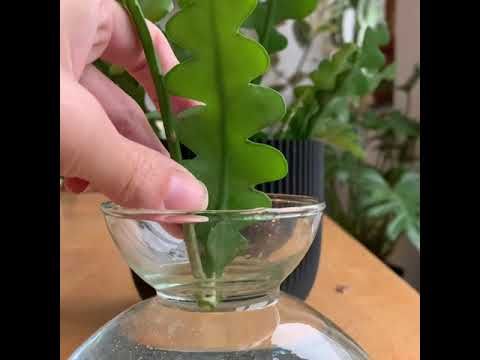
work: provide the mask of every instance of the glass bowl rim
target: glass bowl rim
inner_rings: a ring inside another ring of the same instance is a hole
[[[300,216],[320,214],[325,210],[326,206],[325,202],[321,202],[314,197],[303,195],[277,194],[268,194],[272,201],[291,203],[292,206],[273,208],[262,208],[231,210],[206,210],[196,211],[174,210],[162,210],[142,209],[126,208],[116,204],[111,201],[103,202],[100,207],[102,212],[106,215],[123,218],[130,218],[145,215],[158,215],[162,216],[183,215],[216,216],[227,215],[232,216],[252,216],[256,215],[279,216]]]

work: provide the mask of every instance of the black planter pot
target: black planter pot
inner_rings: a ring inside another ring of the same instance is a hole
[[[293,141],[273,140],[264,142],[280,150],[286,158],[289,164],[289,173],[286,178],[275,182],[258,185],[259,190],[269,193],[301,195],[306,195],[314,197],[324,202],[324,148],[321,142],[309,140],[305,141]],[[314,283],[319,264],[321,247],[322,225],[321,223],[317,235],[303,260],[281,285],[281,289],[287,293],[304,300],[308,295]],[[133,280],[136,288],[141,298],[145,299],[155,295],[155,290],[147,284],[132,271]],[[186,148],[182,148],[183,158],[190,158],[194,155]]]
[[[405,269],[403,267],[395,265],[390,263],[386,263],[387,266],[399,276],[399,277],[404,278],[405,273]]]
[[[321,201],[324,201],[324,145],[320,142],[311,140],[303,141],[295,141],[273,140],[265,143],[278,149],[283,153],[289,164],[289,173],[286,178],[275,182],[259,185],[258,189],[269,193],[273,193],[311,196]],[[289,294],[305,300],[309,293],[314,283],[319,265],[321,248],[322,224],[320,224],[316,237],[306,255],[298,266],[287,278],[281,285],[281,289]]]

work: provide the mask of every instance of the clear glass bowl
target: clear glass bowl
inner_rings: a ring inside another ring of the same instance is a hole
[[[274,208],[266,209],[189,212],[125,209],[109,202],[102,205],[108,229],[129,266],[146,282],[156,289],[158,296],[139,303],[119,315],[103,327],[73,353],[70,360],[148,360],[216,359],[229,360],[270,360],[303,359],[312,360],[369,359],[357,344],[323,316],[299,300],[280,292],[280,284],[295,268],[307,252],[318,229],[324,206],[310,197],[286,195],[271,195]],[[195,246],[202,254],[206,246],[215,246],[209,254],[214,265],[225,259],[223,239],[231,239],[232,231],[240,232],[243,242],[237,250],[236,257],[217,273],[212,273],[207,260],[194,257],[192,250]],[[210,236],[214,226],[218,236]]]

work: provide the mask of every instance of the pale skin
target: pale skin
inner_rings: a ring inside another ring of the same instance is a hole
[[[99,58],[124,68],[143,85],[152,99],[157,103],[153,85],[141,45],[137,39],[135,31],[125,10],[114,0],[60,0],[60,161],[60,174],[65,177],[65,186],[70,191],[82,193],[88,186],[104,194],[113,201],[126,207],[156,209],[199,210],[207,208],[208,198],[205,186],[197,180],[184,168],[170,158],[168,153],[152,130],[138,104],[91,64]],[[150,31],[163,71],[168,71],[178,62],[162,32],[154,25],[149,23]],[[191,102],[173,97],[173,109],[178,111],[190,106]]]

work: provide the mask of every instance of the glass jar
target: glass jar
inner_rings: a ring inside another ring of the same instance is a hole
[[[270,360],[303,359],[312,360],[369,359],[362,349],[331,322],[301,301],[280,292],[280,284],[299,263],[309,248],[315,236],[325,206],[308,196],[272,195],[273,207],[268,209],[206,211],[198,212],[160,211],[125,209],[111,203],[102,204],[102,209],[111,235],[132,270],[156,290],[157,296],[140,302],[111,320],[73,353],[70,360],[147,360],[151,359],[172,360],[192,359],[233,360]],[[227,239],[232,239],[232,231],[240,233],[242,244],[235,252],[235,256],[214,272],[209,271],[208,256],[213,257],[213,268],[222,262],[228,249]],[[208,254],[202,252],[203,246],[214,246],[214,250]],[[205,229],[210,229],[210,234],[205,238]],[[220,236],[212,237],[213,230]]]

